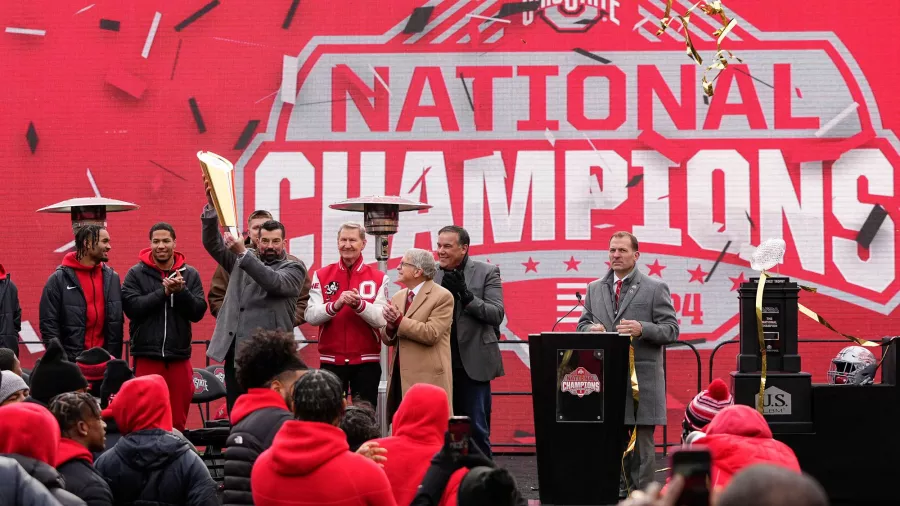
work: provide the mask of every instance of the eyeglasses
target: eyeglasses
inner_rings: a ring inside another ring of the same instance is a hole
[[[400,266],[407,266],[413,269],[418,269],[418,267],[410,263],[406,262],[402,262],[401,261]]]

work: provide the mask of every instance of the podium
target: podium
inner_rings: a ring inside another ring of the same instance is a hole
[[[629,338],[615,333],[551,333],[529,335],[530,361],[540,500],[542,505],[604,505],[617,503],[622,456],[625,446],[625,395],[631,393],[628,379],[628,360]]]

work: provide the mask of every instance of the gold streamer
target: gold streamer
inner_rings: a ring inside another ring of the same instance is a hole
[[[762,317],[762,305],[765,282],[767,275],[765,271],[761,270],[756,294],[755,305],[757,324],[757,332],[758,340],[761,356],[761,373],[759,395],[757,403],[757,410],[763,415],[764,403],[764,394],[767,375],[767,355],[764,340]]]
[[[634,347],[630,344],[629,351],[629,375],[631,383],[633,402],[635,424],[630,432],[630,439],[625,451],[624,451],[621,459],[623,475],[625,478],[627,492],[630,494],[631,488],[628,483],[627,474],[625,472],[624,461],[627,455],[635,450],[636,443],[637,419],[639,400],[639,386],[636,372],[634,354]],[[634,338],[630,336],[630,341],[633,343]]]
[[[801,304],[798,304],[799,311],[836,333],[852,341],[861,346],[868,347],[880,347],[890,343],[878,343],[859,338],[848,334],[843,333],[837,330],[821,316],[808,308]]]

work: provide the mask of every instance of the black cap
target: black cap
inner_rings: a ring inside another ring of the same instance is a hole
[[[101,408],[106,409],[110,403],[111,397],[118,393],[124,383],[129,380],[134,378],[135,376],[125,360],[115,359],[108,361],[103,381],[100,387],[100,392]]]
[[[51,399],[57,395],[86,388],[90,385],[77,365],[68,361],[66,354],[59,340],[54,337],[50,342],[44,355],[32,373],[30,379],[31,398],[49,405]]]

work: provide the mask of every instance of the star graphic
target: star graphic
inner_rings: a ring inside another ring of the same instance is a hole
[[[657,275],[661,278],[662,276],[662,270],[666,268],[666,266],[660,265],[657,258],[653,264],[646,264],[649,269],[649,273],[648,276]]]
[[[570,256],[570,260],[569,261],[565,261],[562,263],[566,264],[567,268],[567,272],[571,270],[579,271],[578,270],[578,264],[583,263],[574,259],[574,256]]]
[[[529,256],[528,261],[528,262],[521,264],[526,267],[525,271],[526,273],[530,271],[537,272],[537,266],[541,262],[537,262],[533,261],[532,257]]]
[[[742,271],[738,277],[729,277],[733,284],[731,291],[734,291],[739,288],[741,284],[747,281],[744,277],[744,273]]]
[[[697,268],[694,270],[688,270],[689,273],[691,273],[691,278],[689,282],[699,281],[702,285],[704,282],[705,276],[709,273],[702,271],[702,266],[698,264]]]

